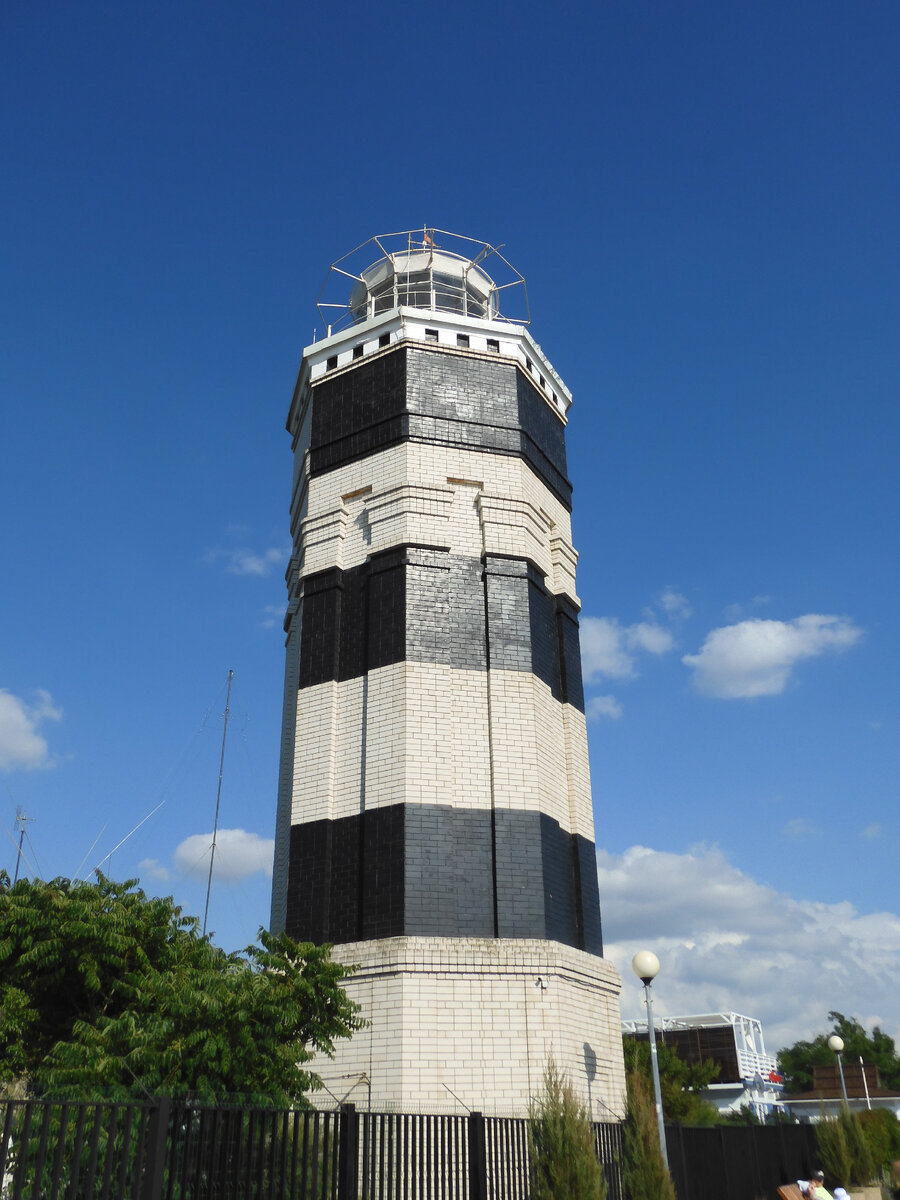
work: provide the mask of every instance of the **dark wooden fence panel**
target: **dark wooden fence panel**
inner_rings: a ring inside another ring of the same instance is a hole
[[[814,1126],[807,1125],[779,1125],[775,1126],[723,1126],[708,1128],[667,1127],[666,1138],[670,1167],[679,1200],[707,1200],[720,1196],[733,1200],[775,1200],[778,1185],[808,1177],[818,1164]]]

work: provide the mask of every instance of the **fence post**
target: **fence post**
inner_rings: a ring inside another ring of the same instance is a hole
[[[487,1200],[488,1192],[485,1119],[482,1113],[472,1111],[467,1118],[468,1132],[469,1196],[469,1200]]]
[[[359,1115],[353,1103],[346,1103],[341,1105],[340,1115],[338,1157],[338,1200],[358,1200]]]
[[[171,1101],[168,1097],[159,1098],[149,1120],[147,1142],[145,1154],[145,1171],[143,1188],[141,1194],[143,1200],[162,1200],[171,1108]]]

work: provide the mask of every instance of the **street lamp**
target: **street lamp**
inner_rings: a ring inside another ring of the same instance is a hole
[[[657,1052],[653,1019],[650,985],[660,969],[659,959],[652,951],[640,951],[632,958],[632,969],[644,986],[648,1020],[648,1032],[660,1148],[665,1165],[668,1169],[668,1161],[660,1082]]]
[[[839,1072],[844,1105],[849,1108],[848,1097],[845,1082],[842,1064],[841,1053],[844,1049],[844,1042],[842,1038],[836,1034],[829,1037],[827,1044],[830,1049],[834,1052],[837,1062]]]

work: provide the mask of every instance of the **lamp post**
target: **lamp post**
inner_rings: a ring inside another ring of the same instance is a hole
[[[849,1108],[848,1097],[845,1082],[842,1064],[841,1053],[844,1048],[844,1041],[839,1035],[833,1035],[828,1038],[828,1046],[834,1053],[837,1061],[844,1103],[845,1107]]]
[[[648,1033],[660,1148],[664,1163],[668,1169],[668,1161],[660,1082],[657,1052],[653,1019],[650,984],[658,973],[660,965],[657,956],[649,951],[640,951],[632,958],[632,969],[644,986],[648,1020]]]

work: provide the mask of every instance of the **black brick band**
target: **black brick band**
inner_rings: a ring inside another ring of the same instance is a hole
[[[401,936],[497,937],[550,939],[602,956],[602,938],[594,845],[585,838],[565,832],[556,821],[541,812],[468,810],[451,807],[397,804],[334,821],[320,820],[291,827],[286,931],[297,940],[338,943]]]
[[[521,457],[560,501],[570,510],[572,490],[567,473],[563,424],[524,373],[512,363],[486,361],[478,358],[405,346],[329,378],[318,381],[310,389],[311,416],[310,473],[313,477],[408,440]]]
[[[354,678],[376,668],[403,661],[442,664],[461,669],[530,671],[547,684],[555,698],[584,711],[577,608],[567,597],[547,592],[541,572],[526,560],[494,556],[478,559],[453,555],[441,548],[401,546],[373,556],[362,565],[345,571],[335,568],[304,577],[301,587],[300,688]]]

